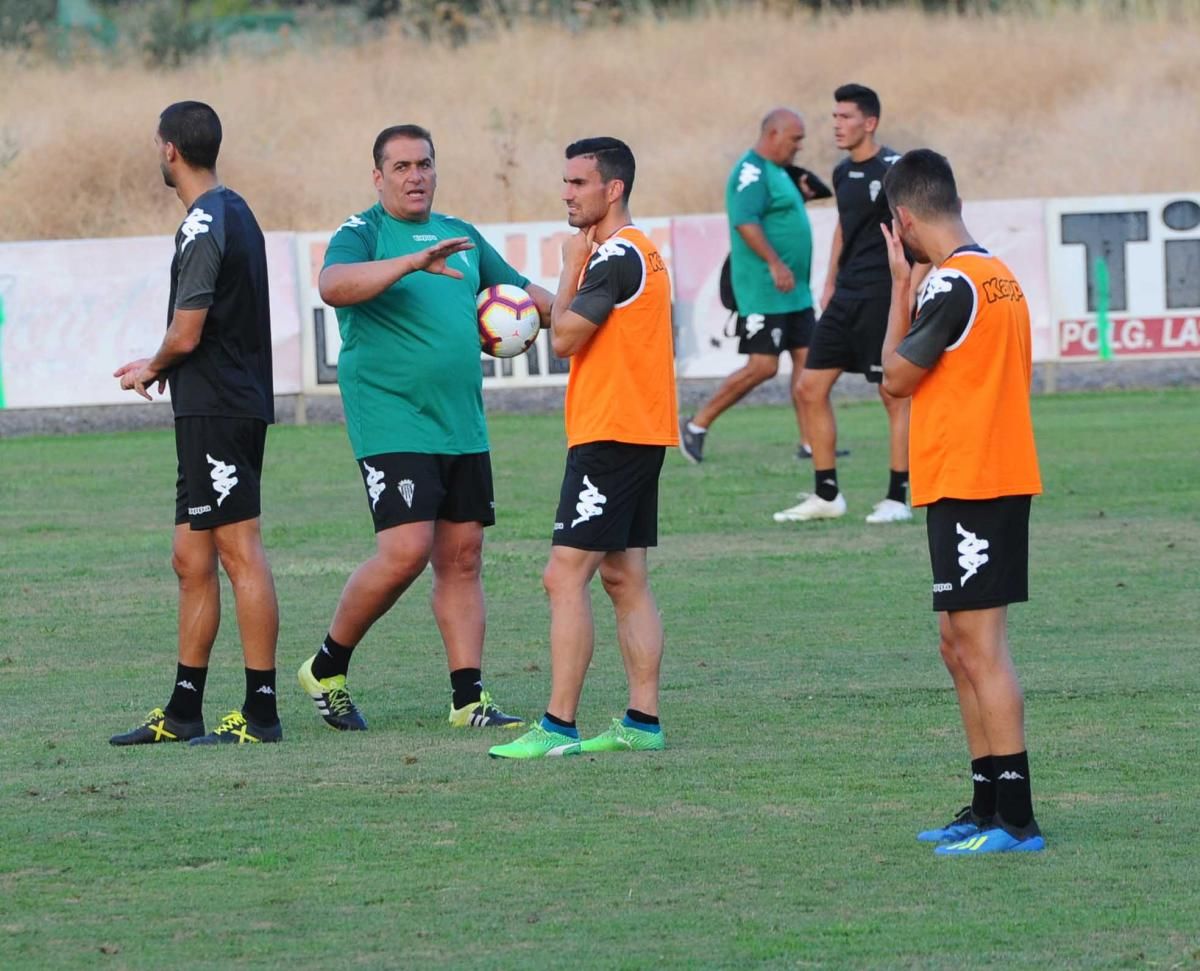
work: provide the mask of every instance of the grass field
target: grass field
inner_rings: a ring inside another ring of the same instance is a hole
[[[0,966],[39,968],[431,967],[502,968],[992,967],[1103,968],[1200,966],[1195,804],[1200,682],[1196,660],[1200,523],[1195,427],[1200,391],[1039,398],[1034,404],[1047,495],[1034,504],[1030,604],[1012,609],[1011,637],[1026,688],[1035,792],[1049,851],[1035,858],[938,860],[912,836],[966,801],[966,759],[949,682],[937,657],[923,526],[867,527],[861,519],[884,486],[884,422],[877,404],[849,404],[838,411],[850,455],[841,472],[853,515],[836,523],[778,526],[769,517],[810,482],[791,457],[794,429],[786,409],[739,407],[716,425],[703,468],[669,455],[654,580],[667,632],[663,717],[671,748],[662,754],[511,764],[485,758],[492,736],[448,729],[445,664],[422,581],[367,639],[353,666],[351,685],[372,726],[365,736],[340,736],[321,725],[292,678],[323,632],[346,574],[371,548],[367,513],[341,427],[275,428],[268,449],[265,534],[280,594],[283,745],[245,749],[111,748],[106,739],[166,700],[172,670],[175,598],[168,562],[174,459],[166,432],[0,442]],[[497,416],[492,422],[499,519],[486,548],[489,684],[504,706],[534,716],[546,701],[548,612],[539,584],[563,454],[558,416]],[[591,733],[624,708],[623,681],[609,612],[598,603],[599,640],[579,724]],[[209,722],[240,702],[242,675],[229,596],[206,697]]]

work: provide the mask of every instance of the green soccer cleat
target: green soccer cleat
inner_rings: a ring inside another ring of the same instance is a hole
[[[607,752],[638,751],[660,751],[665,749],[665,738],[662,731],[653,732],[635,728],[626,724],[620,719],[614,718],[608,730],[592,738],[580,742],[577,749],[580,754]]]
[[[194,738],[189,741],[189,746],[224,744],[270,743],[282,741],[282,728],[279,722],[269,726],[260,726],[248,721],[241,711],[233,711],[224,717],[218,727],[211,733]]]
[[[524,734],[510,742],[492,747],[488,753],[491,758],[521,759],[534,759],[578,753],[578,739],[556,732],[549,731],[540,723],[536,723]]]
[[[367,722],[353,702],[346,688],[346,676],[338,675],[323,679],[317,679],[312,670],[315,655],[302,664],[298,672],[298,681],[305,693],[312,699],[317,710],[326,723],[335,729],[343,731],[367,731]]]
[[[162,708],[154,708],[148,715],[144,723],[131,731],[110,737],[110,745],[123,746],[172,742],[182,742],[204,735],[205,729],[202,718],[192,722],[180,722],[168,716]]]
[[[524,720],[518,717],[507,715],[494,704],[490,693],[483,691],[479,701],[468,704],[461,708],[455,709],[452,701],[449,717],[449,724],[453,727],[470,727],[475,728],[496,727],[508,729],[514,729],[524,726]]]

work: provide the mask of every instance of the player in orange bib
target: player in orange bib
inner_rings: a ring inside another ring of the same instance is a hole
[[[658,716],[658,688],[664,632],[647,574],[647,548],[657,545],[658,482],[666,448],[678,444],[670,282],[663,259],[649,238],[632,224],[627,204],[636,169],[633,154],[624,142],[605,137],[584,139],[567,147],[562,191],[570,225],[580,231],[564,242],[562,275],[551,315],[553,347],[557,355],[572,358],[565,408],[568,455],[544,581],[551,603],[551,697],[543,718],[520,738],[489,750],[492,757],[524,759],[595,752],[661,750],[665,743]],[[629,708],[601,735],[581,741],[574,721],[595,640],[589,586],[598,571],[616,614],[618,640],[629,684]]]
[[[957,856],[1043,850],[1045,843],[1033,814],[1025,736],[1023,695],[1008,647],[1007,604],[1028,600],[1028,532],[1031,497],[1042,492],[1030,410],[1031,358],[1030,318],[1024,294],[1008,267],[974,241],[961,219],[961,202],[949,162],[934,151],[922,149],[906,153],[888,172],[883,182],[893,216],[893,232],[884,225],[893,285],[888,327],[883,347],[884,390],[898,398],[912,397],[909,447],[912,505],[927,507],[927,534],[933,570],[933,609],[939,612],[941,654],[955,686],[972,763],[973,799],[949,824],[918,834],[938,855]],[[923,285],[911,325],[908,298],[911,274],[904,247],[918,260],[936,266]]]

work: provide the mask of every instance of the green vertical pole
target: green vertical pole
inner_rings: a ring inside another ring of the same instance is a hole
[[[1094,265],[1094,276],[1096,295],[1098,346],[1099,359],[1103,361],[1111,361],[1113,357],[1111,342],[1111,320],[1109,315],[1110,299],[1110,279],[1106,261],[1102,258],[1097,258]]]

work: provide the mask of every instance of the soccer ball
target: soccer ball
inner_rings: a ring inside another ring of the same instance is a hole
[[[535,342],[541,326],[540,315],[534,302],[524,290],[514,285],[502,284],[489,287],[477,296],[477,315],[481,349],[488,355],[499,358],[515,357],[525,352]]]

